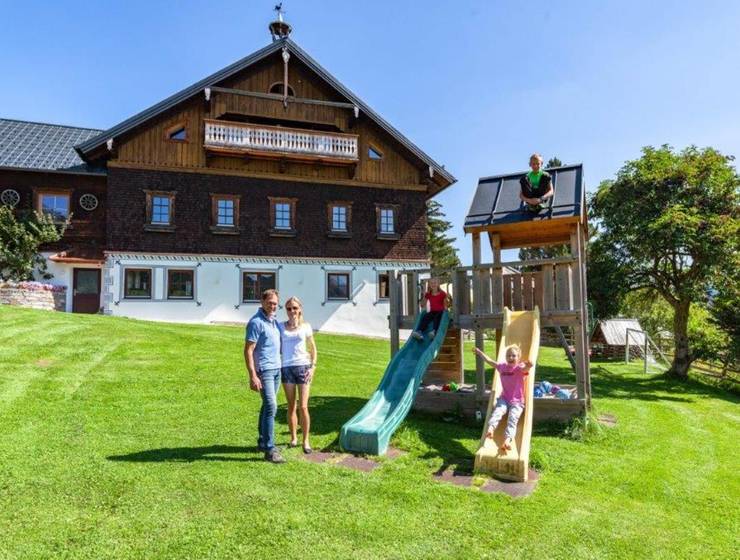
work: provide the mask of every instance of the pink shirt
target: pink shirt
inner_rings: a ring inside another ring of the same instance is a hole
[[[524,363],[520,363],[511,365],[506,362],[495,365],[498,372],[499,370],[502,387],[502,398],[510,404],[515,403],[524,404],[524,377],[529,374]]]

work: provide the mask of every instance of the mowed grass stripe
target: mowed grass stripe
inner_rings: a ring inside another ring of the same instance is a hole
[[[21,353],[0,356],[0,372],[9,365],[30,376],[34,355],[49,344],[68,344],[71,350],[32,383],[12,406],[0,410],[5,435],[0,441],[0,557],[149,558],[185,558],[288,557],[419,558],[537,558],[731,557],[737,546],[738,459],[734,452],[738,423],[735,396],[694,384],[683,386],[641,374],[639,365],[604,364],[611,373],[594,374],[595,409],[616,415],[617,425],[574,441],[562,428],[536,426],[531,453],[541,472],[537,492],[522,501],[438,483],[430,476],[439,469],[470,466],[481,429],[411,414],[391,442],[407,453],[368,474],[302,461],[300,450],[286,450],[289,462],[280,468],[264,463],[254,448],[259,397],[248,390],[242,357],[243,328],[194,325],[170,325],[112,318],[51,314],[0,307],[0,321],[26,331],[32,324],[61,333],[57,339],[40,334],[44,347],[26,346]],[[366,402],[389,360],[387,342],[318,333],[319,369],[313,388],[314,447],[335,446],[340,426]],[[573,380],[561,349],[542,348],[538,379]],[[281,394],[277,428],[278,442],[287,442],[284,399]]]

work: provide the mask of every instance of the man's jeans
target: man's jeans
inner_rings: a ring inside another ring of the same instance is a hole
[[[262,403],[259,416],[258,429],[259,434],[258,441],[258,449],[265,451],[270,451],[275,447],[274,436],[274,421],[277,409],[277,395],[280,385],[280,369],[272,369],[259,372],[258,375],[262,384],[262,388],[260,392]]]

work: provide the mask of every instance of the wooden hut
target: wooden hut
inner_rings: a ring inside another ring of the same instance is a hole
[[[593,355],[598,357],[624,359],[629,330],[629,343],[633,348],[634,352],[638,353],[645,344],[645,339],[642,328],[638,320],[633,318],[617,318],[598,321],[590,337],[590,343]]]

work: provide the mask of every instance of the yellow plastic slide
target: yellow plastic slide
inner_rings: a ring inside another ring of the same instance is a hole
[[[502,393],[502,387],[499,373],[495,371],[480,447],[476,454],[474,468],[475,472],[492,475],[505,480],[524,481],[528,479],[528,467],[533,413],[533,393],[535,382],[535,371],[539,348],[540,332],[539,310],[536,306],[534,311],[511,312],[508,308],[504,309],[502,336],[496,363],[504,362],[507,347],[516,343],[522,350],[521,360],[529,360],[534,364],[525,378],[525,408],[519,420],[516,434],[511,450],[499,450],[504,441],[504,433],[508,417],[506,414],[496,428],[493,439],[486,438],[488,423],[496,401]]]

